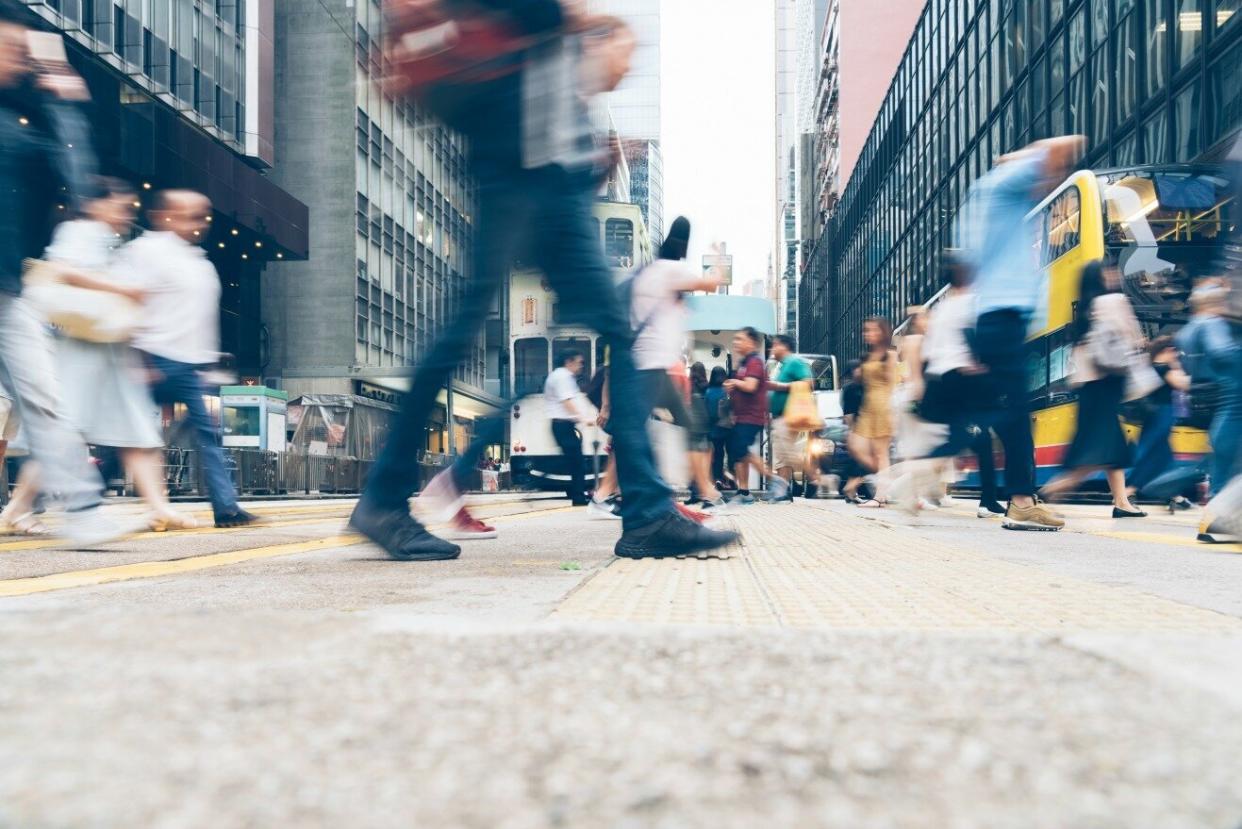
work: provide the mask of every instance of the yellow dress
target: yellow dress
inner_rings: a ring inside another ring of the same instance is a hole
[[[854,429],[855,434],[866,439],[891,438],[894,433],[894,421],[892,409],[892,398],[894,390],[888,361],[868,359],[862,366],[864,393],[863,402]]]

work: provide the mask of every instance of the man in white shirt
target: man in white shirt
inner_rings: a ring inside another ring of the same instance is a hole
[[[257,522],[257,517],[241,509],[220,448],[218,426],[203,403],[207,391],[200,372],[219,361],[219,305],[221,290],[218,274],[199,244],[208,229],[212,203],[202,194],[186,190],[172,190],[159,193],[150,215],[152,229],[123,249],[119,270],[145,291],[143,324],[133,340],[136,348],[145,354],[156,375],[154,394],[159,403],[184,403],[195,436],[217,527],[237,527]]]
[[[577,428],[579,423],[587,422],[586,414],[581,404],[578,378],[586,363],[582,353],[575,349],[567,349],[559,355],[559,367],[548,376],[544,386],[545,407],[551,422],[552,433],[565,459],[570,480],[567,494],[574,506],[584,506],[588,504],[585,488],[585,472],[582,448],[582,437]]]

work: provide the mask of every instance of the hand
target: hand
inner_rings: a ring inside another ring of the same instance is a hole
[[[724,381],[723,386],[726,390],[732,390],[740,385],[740,381],[734,379],[731,379]]]
[[[610,407],[604,406],[599,412],[595,424],[602,428],[607,424],[610,418]]]

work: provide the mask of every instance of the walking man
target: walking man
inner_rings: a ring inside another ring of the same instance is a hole
[[[155,375],[153,394],[159,403],[184,403],[196,442],[217,527],[240,527],[257,522],[257,517],[241,508],[225,463],[217,424],[206,408],[204,397],[207,391],[200,373],[219,361],[219,305],[221,290],[218,274],[199,244],[210,227],[211,203],[204,194],[186,190],[171,190],[158,193],[149,215],[152,228],[122,250],[118,267],[144,291],[144,320],[134,339],[134,346],[144,354]]]
[[[809,497],[818,474],[810,460],[803,433],[790,429],[785,417],[791,387],[794,383],[812,381],[812,372],[806,362],[794,355],[795,344],[792,337],[782,334],[775,336],[772,347],[772,356],[780,365],[776,379],[768,382],[770,392],[771,431],[773,462],[777,475],[789,485],[787,499],[793,501],[792,489],[793,477],[797,468],[803,468],[805,476],[805,495]]]
[[[1005,478],[1010,500],[1003,526],[1013,530],[1060,530],[1065,520],[1035,498],[1035,464],[1028,395],[1025,340],[1031,324],[1043,307],[1047,286],[1034,258],[1035,230],[1025,217],[1069,173],[1084,144],[1080,135],[1043,140],[1000,160],[999,165],[975,184],[962,232],[975,274],[977,310],[973,347],[978,363],[987,369],[985,394],[994,410],[992,424],[1005,449]]]
[[[578,429],[580,425],[588,424],[589,420],[582,404],[578,379],[585,365],[585,359],[582,353],[575,349],[567,349],[559,355],[558,366],[547,378],[544,389],[546,411],[550,420],[553,436],[565,460],[568,477],[567,495],[574,506],[584,506],[589,503],[585,493],[585,468],[582,450],[582,436]]]
[[[767,372],[763,359],[759,354],[760,334],[753,328],[747,327],[733,336],[733,351],[739,366],[732,379],[725,381],[724,385],[730,396],[735,423],[730,433],[728,454],[733,460],[738,490],[733,502],[743,505],[753,504],[755,500],[747,486],[752,468],[761,478],[769,473],[755,446],[767,422],[768,412]],[[772,497],[777,500],[784,499],[788,488],[783,479],[773,477]]]
[[[670,489],[659,477],[645,428],[649,407],[630,354],[635,333],[620,302],[590,214],[599,171],[612,159],[595,144],[581,84],[583,3],[578,0],[487,0],[486,5],[508,14],[514,26],[538,43],[526,51],[520,69],[480,88],[472,109],[454,122],[469,140],[477,197],[474,225],[474,277],[456,312],[418,370],[398,418],[351,519],[351,525],[400,561],[456,559],[461,548],[434,536],[410,515],[409,498],[419,485],[417,457],[424,446],[427,421],[437,395],[471,349],[492,300],[519,251],[527,251],[530,263],[542,269],[559,296],[562,322],[589,325],[608,340],[611,346],[612,433],[623,500],[623,533],[615,552],[623,557],[662,557],[726,546],[737,534],[709,530],[677,514]]]

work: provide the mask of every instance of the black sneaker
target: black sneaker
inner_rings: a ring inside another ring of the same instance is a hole
[[[264,519],[257,515],[248,512],[240,508],[234,512],[226,514],[217,514],[214,519],[214,525],[218,528],[237,528],[264,523]]]
[[[359,501],[350,519],[349,526],[385,550],[396,561],[436,561],[457,559],[462,549],[431,534],[404,510],[387,510],[369,505],[364,501]]]
[[[626,531],[614,548],[615,556],[634,559],[674,557],[726,547],[740,539],[740,533],[709,529],[675,512],[644,527]]]

